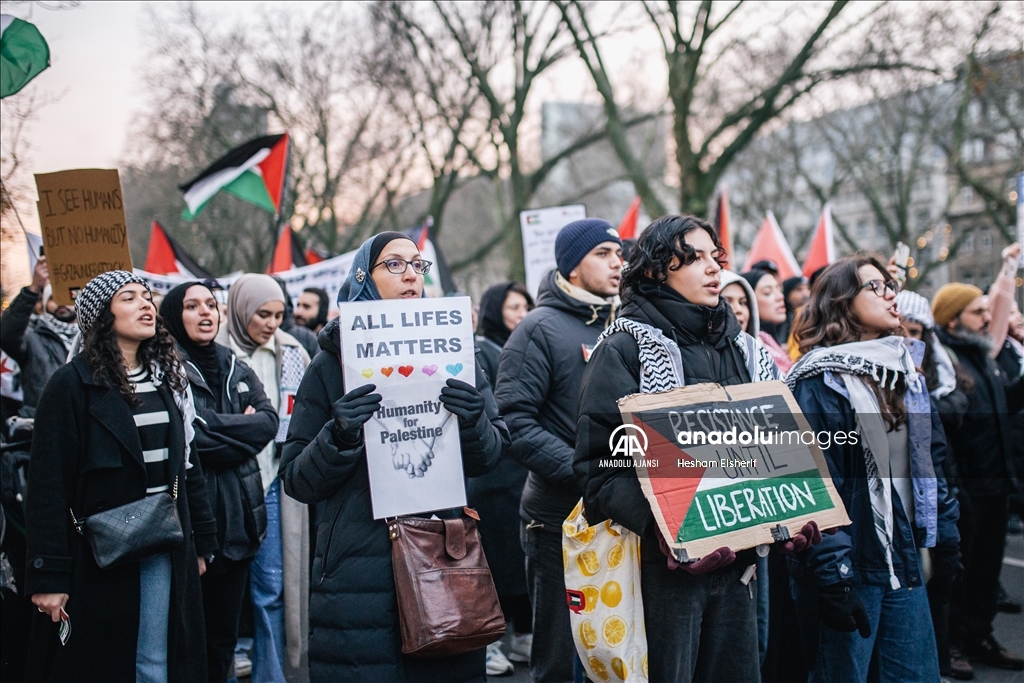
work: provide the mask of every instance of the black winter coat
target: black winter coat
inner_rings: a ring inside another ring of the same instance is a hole
[[[969,400],[960,429],[947,431],[947,436],[955,463],[959,486],[972,495],[1003,495],[1011,493],[1014,476],[1012,457],[1013,451],[1010,417],[1024,406],[1024,382],[1018,377],[1009,377],[990,356],[987,348],[970,337],[940,329],[937,332],[941,342],[951,351],[950,356],[962,374],[970,378],[972,386],[968,388],[958,381],[958,389],[962,389]]]
[[[572,470],[573,449],[576,442],[576,413],[582,380],[590,351],[610,321],[612,304],[589,304],[572,297],[557,285],[553,269],[539,287],[537,307],[524,318],[512,333],[502,352],[494,395],[514,439],[507,455],[529,470],[520,505],[520,515],[524,521],[536,520],[555,533],[560,533],[562,523],[578,502],[582,492]]]
[[[23,404],[18,413],[25,417],[33,417],[38,403],[48,380],[56,370],[67,363],[68,350],[60,336],[44,325],[29,329],[30,317],[40,296],[25,286],[0,318],[0,348],[20,366],[23,391]]]
[[[484,649],[456,657],[431,659],[402,656],[391,556],[391,546],[385,522],[373,518],[364,446],[338,449],[332,434],[332,405],[346,393],[340,357],[340,337],[337,319],[332,321],[319,333],[320,351],[311,363],[299,388],[279,471],[286,493],[304,503],[326,502],[318,529],[310,590],[310,626],[309,663],[311,683],[373,682],[400,683],[484,681]],[[466,476],[482,475],[495,466],[507,447],[509,438],[485,377],[477,366],[476,387],[485,395],[485,411],[476,425],[460,430],[463,464]],[[454,511],[438,511],[438,516],[458,514]]]
[[[573,467],[583,489],[588,519],[593,523],[609,517],[646,539],[657,539],[656,522],[633,469],[598,467],[598,460],[608,457],[608,441],[612,431],[623,422],[616,402],[620,397],[639,392],[641,371],[638,343],[629,333],[618,332],[609,336],[595,349],[583,377],[583,385],[579,403],[579,425]],[[723,298],[715,308],[691,304],[664,286],[652,287],[636,293],[626,290],[620,316],[650,325],[661,330],[679,345],[686,385],[714,382],[724,386],[751,382],[743,357],[733,340],[742,330]]]
[[[139,563],[103,569],[97,566],[88,547],[71,523],[69,507],[79,519],[140,499],[146,495],[146,473],[141,444],[130,407],[116,389],[96,383],[82,354],[54,373],[38,404],[30,467],[27,524],[28,555],[25,594],[68,593],[66,609],[73,627],[69,642],[61,647],[56,628],[47,615],[34,613],[30,650],[29,680],[61,682],[135,681],[137,636],[139,623]],[[192,468],[185,470],[183,422],[166,382],[158,389],[170,415],[169,471],[179,478],[177,506],[186,541],[172,550],[171,619],[168,644],[169,682],[190,683],[207,680],[205,629],[197,557],[216,550],[216,523],[211,513],[201,464],[191,455]]]
[[[217,520],[218,554],[232,560],[242,560],[256,555],[267,530],[267,515],[259,465],[256,456],[275,437],[280,419],[254,371],[236,357],[231,350],[221,345],[216,345],[217,358],[224,384],[224,394],[218,402],[198,367],[189,360],[185,367],[193,392],[197,412],[195,444],[205,473],[211,508]],[[249,415],[242,414],[250,405],[256,412]],[[209,571],[217,571],[216,561]]]

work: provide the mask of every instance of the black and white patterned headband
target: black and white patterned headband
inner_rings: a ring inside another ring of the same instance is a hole
[[[106,272],[90,280],[82,290],[75,301],[78,323],[83,335],[87,333],[101,314],[109,305],[116,292],[127,284],[134,283],[142,284],[149,291],[149,287],[145,280],[130,272],[122,270],[115,270]]]

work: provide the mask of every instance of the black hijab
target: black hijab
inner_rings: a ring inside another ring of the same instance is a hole
[[[196,343],[189,337],[182,320],[184,298],[188,289],[193,286],[205,287],[213,297],[212,290],[201,282],[195,281],[181,284],[169,291],[162,301],[159,312],[164,324],[188,358],[198,367],[216,399],[222,395],[222,379],[216,350],[217,344],[213,341],[203,346]]]
[[[480,310],[477,333],[501,347],[505,345],[511,333],[505,324],[503,316],[503,307],[509,292],[515,292],[523,295],[527,302],[528,309],[532,310],[534,306],[534,301],[523,285],[513,281],[506,281],[492,286],[485,291],[480,301]]]

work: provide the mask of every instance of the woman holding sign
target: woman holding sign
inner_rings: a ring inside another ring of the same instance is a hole
[[[811,297],[796,319],[794,334],[803,356],[786,379],[814,432],[832,434],[829,447],[823,450],[833,481],[853,523],[791,561],[795,597],[801,614],[801,634],[812,670],[811,681],[835,683],[865,681],[877,661],[878,681],[889,682],[934,681],[940,679],[936,643],[918,555],[918,546],[932,548],[933,580],[952,583],[961,570],[956,498],[950,497],[941,468],[947,448],[940,418],[930,402],[925,379],[916,369],[922,363],[923,343],[896,335],[901,323],[895,300],[900,287],[880,262],[868,256],[852,256],[831,264],[814,283]],[[856,440],[836,438],[840,434],[857,436]]]
[[[196,406],[196,449],[206,475],[212,510],[217,517],[218,547],[202,579],[209,676],[210,681],[227,681],[233,663],[240,614],[251,561],[259,549],[267,527],[267,515],[257,454],[273,441],[279,425],[278,415],[253,370],[239,361],[232,351],[214,341],[219,329],[219,309],[213,292],[200,282],[186,282],[169,291],[160,305],[160,315],[184,356],[184,365]]]
[[[381,406],[381,396],[370,383],[350,392],[345,391],[338,320],[333,320],[319,333],[320,350],[299,387],[292,423],[280,467],[286,493],[306,503],[327,502],[318,530],[311,585],[309,662],[311,683],[343,681],[410,682],[484,682],[484,648],[457,656],[426,659],[402,655],[388,525],[382,520],[374,520],[362,427]],[[368,239],[356,254],[348,280],[339,297],[346,301],[421,298],[429,262],[423,260],[414,241],[404,234],[389,231]],[[438,399],[458,420],[464,475],[482,475],[494,467],[502,456],[509,440],[485,376],[477,367],[475,385],[449,378]],[[445,519],[456,517],[460,510],[441,510],[432,514]]]
[[[200,575],[206,568],[204,557],[216,549],[216,528],[194,442],[194,410],[174,342],[157,316],[147,284],[127,271],[110,271],[89,281],[76,301],[84,349],[50,378],[38,405],[30,469],[27,520],[28,557],[25,590],[39,610],[32,628],[29,681],[138,681],[142,683],[198,683],[207,679]],[[124,531],[130,521],[142,518],[138,508],[121,507],[143,500],[153,504],[145,516],[150,530],[157,524],[166,529],[175,507],[181,530],[173,534],[159,533],[159,548],[137,560],[114,558],[139,536]],[[111,527],[119,534],[112,541],[89,521],[107,519],[119,507]]]

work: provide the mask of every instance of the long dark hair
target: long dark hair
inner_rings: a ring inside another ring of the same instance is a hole
[[[727,255],[715,230],[710,223],[694,216],[669,215],[656,220],[643,231],[630,252],[628,265],[622,276],[622,290],[636,289],[644,278],[651,278],[660,284],[666,281],[668,272],[693,263],[697,259],[695,249],[685,241],[685,235],[696,230],[704,230],[711,238],[717,250],[715,259],[723,268],[727,262]],[[678,259],[678,264],[673,267],[673,259]]]
[[[885,282],[893,281],[892,277],[878,259],[864,254],[857,254],[838,260],[827,267],[815,281],[808,301],[800,310],[794,323],[793,334],[802,355],[818,346],[827,347],[858,341],[865,330],[852,311],[853,301],[861,290],[859,268],[868,265],[876,267]],[[906,389],[905,379],[901,377],[894,389],[882,386],[868,375],[866,379],[878,399],[887,431],[893,431],[907,421],[904,399]]]
[[[129,382],[127,370],[113,325],[115,317],[108,306],[98,317],[83,339],[85,360],[93,371],[93,376],[96,381],[115,388],[130,405],[138,405],[139,401],[135,394],[133,385]],[[186,381],[181,360],[173,339],[154,309],[155,323],[155,335],[141,342],[137,354],[137,360],[146,368],[154,361],[164,372],[164,379],[174,391],[185,391]]]

